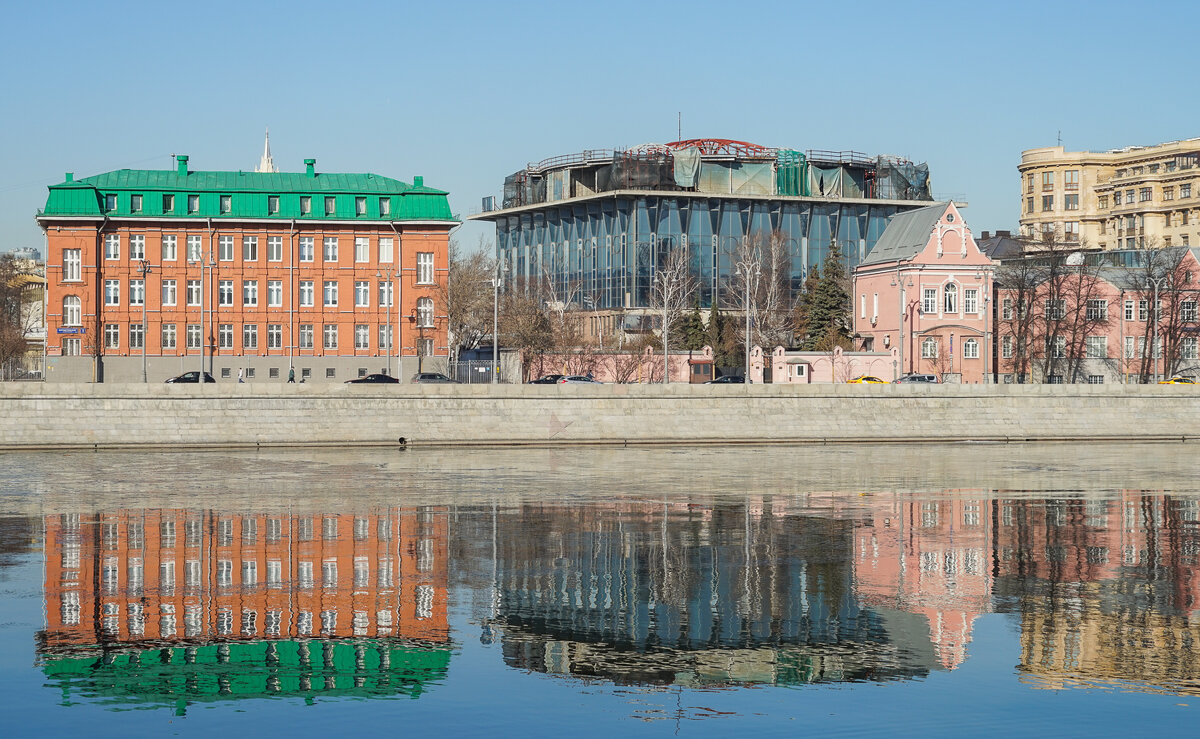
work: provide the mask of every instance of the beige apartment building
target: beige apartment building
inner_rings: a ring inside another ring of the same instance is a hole
[[[1112,250],[1178,245],[1193,246],[1200,242],[1200,137],[1150,146],[1132,146],[1104,152],[1068,152],[1061,146],[1024,150],[1019,167],[1021,182],[1021,234],[1029,236],[1054,234],[1065,242],[1077,242],[1089,248]]]

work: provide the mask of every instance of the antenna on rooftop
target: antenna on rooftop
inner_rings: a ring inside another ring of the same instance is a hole
[[[1062,147],[1062,142],[1061,129],[1058,130],[1057,142],[1058,146]]]
[[[681,111],[677,113],[677,141],[682,141],[681,128]]]

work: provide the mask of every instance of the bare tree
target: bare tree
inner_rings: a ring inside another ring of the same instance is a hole
[[[1198,326],[1197,303],[1200,286],[1192,270],[1186,247],[1149,248],[1140,254],[1142,258],[1138,266],[1125,272],[1121,287],[1128,299],[1134,300],[1137,320],[1144,322],[1142,335],[1133,337],[1137,348],[1132,352],[1125,352],[1126,358],[1135,360],[1132,368],[1142,382],[1146,382],[1160,370],[1167,377],[1195,366],[1196,334]]]
[[[663,383],[669,383],[669,353],[671,328],[686,314],[695,286],[686,249],[677,248],[669,251],[656,270],[651,287],[651,307],[661,314],[661,335],[663,355]]]
[[[768,233],[756,232],[741,240],[734,248],[729,260],[735,269],[727,279],[727,293],[737,298],[736,310],[743,313],[743,322],[737,333],[743,341],[769,350],[775,346],[791,346],[795,341],[799,292],[792,290],[790,241],[786,233],[777,230]],[[746,337],[745,314],[749,312],[749,337]]]
[[[21,363],[26,350],[26,327],[23,318],[23,283],[20,278],[22,271],[16,259],[10,254],[0,255],[0,367],[7,371]]]
[[[448,255],[448,279],[439,286],[440,301],[446,308],[449,324],[450,362],[457,361],[460,350],[477,348],[485,337],[491,334],[493,327],[493,289],[492,280],[496,278],[496,261],[492,254],[491,245],[481,235],[476,252],[464,253],[456,240],[450,240]]]

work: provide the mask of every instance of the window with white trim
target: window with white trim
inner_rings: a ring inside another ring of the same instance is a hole
[[[250,262],[254,262],[258,260],[258,236],[242,236],[243,261]]]
[[[116,306],[120,304],[120,284],[119,280],[105,280],[105,306]]]
[[[315,257],[315,237],[307,236],[300,236],[298,244],[299,262],[313,262]]]
[[[120,260],[120,234],[106,234],[105,239],[105,260]]]
[[[417,284],[434,284],[434,254],[430,252],[419,252],[417,255]]]
[[[1089,336],[1085,338],[1085,345],[1086,357],[1092,359],[1102,359],[1107,358],[1108,354],[1107,345],[1107,336],[1100,335],[1098,336]]]
[[[161,261],[177,261],[177,236],[169,234],[161,237]]]
[[[282,349],[282,324],[267,324],[267,349]]]
[[[369,349],[369,326],[365,324],[355,324],[355,349]]]
[[[1013,356],[1013,348],[1014,344],[1012,335],[1007,335],[1002,338],[1001,348],[1002,354],[1002,358],[1007,359],[1011,359]]]
[[[193,280],[190,279],[186,281],[186,304],[189,306],[199,306],[201,301],[201,280],[197,279]]]
[[[979,310],[978,298],[979,294],[979,289],[964,289],[964,312],[970,314],[977,314]]]
[[[938,343],[936,339],[931,337],[928,337],[924,339],[923,338],[921,346],[922,358],[927,359],[936,359],[938,355]]]
[[[958,289],[956,283],[949,283],[944,286],[944,313],[957,313]]]
[[[314,336],[313,328],[313,324],[299,324],[298,339],[299,348],[304,349],[312,349]]]
[[[186,324],[186,341],[187,349],[200,349],[202,344],[201,329],[199,324]]]
[[[234,284],[233,280],[220,280],[218,286],[218,304],[221,306],[233,306],[234,302]]]
[[[132,279],[130,282],[130,306],[140,306],[145,304],[145,279]]]
[[[378,239],[379,263],[391,263],[393,260],[393,239],[390,237],[382,237]]]
[[[234,238],[232,235],[218,236],[218,259],[221,261],[233,261],[234,257]]]
[[[198,235],[188,235],[186,238],[186,259],[190,262],[199,262],[202,258],[202,236]]]
[[[144,342],[145,328],[143,324],[139,322],[137,323],[131,323],[129,327],[129,347],[132,351],[144,348]]]
[[[323,347],[326,349],[338,349],[338,326],[335,324],[326,324],[323,328]]]
[[[242,348],[248,350],[257,350],[258,346],[258,328],[257,324],[244,324],[243,329]]]
[[[314,281],[310,280],[302,280],[299,284],[299,305],[302,307],[310,307],[314,306],[315,295],[314,288]]]
[[[282,307],[282,280],[268,280],[267,285],[267,291],[268,307]]]
[[[432,328],[434,324],[434,304],[432,299],[427,297],[417,299],[417,326],[423,328]]]
[[[106,350],[112,350],[119,349],[120,345],[120,328],[119,324],[105,324],[104,329],[104,346]]]
[[[258,280],[245,280],[243,283],[243,306],[258,306]]]
[[[323,304],[327,307],[336,307],[338,304],[338,282],[335,280],[328,280],[323,282]]]
[[[81,249],[63,249],[63,281],[79,281],[82,277],[82,272]]]
[[[922,299],[922,312],[926,314],[933,314],[937,312],[937,288],[923,288]]]
[[[979,359],[979,343],[975,338],[971,338],[964,341],[963,346],[963,357],[966,359]]]
[[[355,261],[359,263],[370,262],[370,256],[369,251],[370,241],[368,237],[355,237],[354,243],[355,247]]]
[[[267,260],[270,262],[278,262],[282,261],[282,244],[283,240],[281,236],[269,236],[267,239]]]
[[[355,281],[355,307],[369,307],[369,301],[370,285],[369,281]]]
[[[177,333],[176,324],[170,323],[164,323],[161,327],[161,348],[165,350],[172,350],[176,349],[177,339]]]
[[[323,261],[329,263],[336,263],[338,260],[338,237],[323,237]]]
[[[230,350],[234,348],[234,337],[233,324],[219,324],[218,329],[218,337],[219,343],[218,345],[220,349],[228,349]]]
[[[392,300],[393,292],[393,284],[390,280],[378,283],[378,302],[380,307],[391,307],[393,304]]]

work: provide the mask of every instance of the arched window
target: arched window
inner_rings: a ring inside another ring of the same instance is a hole
[[[953,283],[948,283],[944,289],[944,313],[954,313],[958,312],[957,305],[957,285]]]
[[[432,298],[420,298],[417,302],[417,327],[432,328],[434,324],[434,306]]]
[[[77,296],[66,296],[63,301],[63,326],[78,326],[82,325],[82,318],[81,299]]]
[[[938,356],[938,344],[937,339],[930,337],[924,339],[921,344],[922,358],[927,359],[936,359]]]
[[[963,348],[963,355],[965,359],[979,359],[979,344],[977,340],[972,338],[964,341]]]

